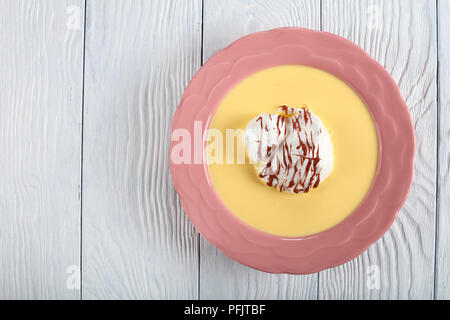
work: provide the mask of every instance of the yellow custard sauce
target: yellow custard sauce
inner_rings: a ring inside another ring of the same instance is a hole
[[[273,113],[282,105],[297,107],[305,105],[320,118],[330,132],[334,150],[334,167],[329,177],[316,188],[304,194],[289,194],[269,187],[260,180],[253,164],[208,164],[212,184],[225,205],[241,220],[259,230],[277,235],[289,237],[310,235],[329,229],[343,220],[358,206],[369,190],[377,168],[378,156],[378,142],[376,129],[371,116],[363,101],[359,97],[348,85],[331,74],[312,67],[293,65],[285,65],[262,70],[239,83],[228,93],[219,106],[212,120],[210,128],[219,129],[225,138],[226,129],[244,129],[249,121],[257,115],[263,113]],[[237,148],[242,148],[244,141],[237,138]],[[225,140],[223,144],[225,156]]]

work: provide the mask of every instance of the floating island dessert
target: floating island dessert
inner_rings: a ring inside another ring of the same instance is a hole
[[[327,179],[333,168],[333,147],[328,130],[319,118],[306,107],[294,108],[283,105],[276,114],[265,113],[258,115],[250,121],[245,130],[244,138],[249,160],[255,165],[258,177],[269,186],[277,189],[282,192],[286,192],[295,194],[306,193],[312,188],[317,188],[323,180]]]

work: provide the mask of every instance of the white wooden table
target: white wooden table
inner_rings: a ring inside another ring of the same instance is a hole
[[[450,299],[450,80],[450,0],[282,0],[171,0],[0,0],[0,298],[51,299],[212,299]],[[308,276],[273,275],[251,269],[232,261],[199,236],[185,215],[172,185],[168,165],[170,123],[185,86],[204,61],[231,42],[246,34],[282,26],[299,26],[336,33],[357,43],[390,72],[399,85],[410,109],[416,132],[417,151],[414,182],[407,201],[389,232],[360,257],[339,267]]]

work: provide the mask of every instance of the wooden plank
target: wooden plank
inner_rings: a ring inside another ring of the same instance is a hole
[[[291,0],[287,1],[248,1],[234,0],[230,1],[204,0],[204,41],[203,45],[204,61],[236,39],[250,33],[286,26],[295,26],[308,27],[312,29],[320,29],[320,1],[306,1]],[[201,237],[200,262],[200,299],[315,299],[317,295],[317,275],[298,276],[292,275],[274,275],[258,271],[242,265],[227,257]]]
[[[436,299],[450,299],[450,234],[448,231],[450,228],[450,161],[450,125],[450,22],[448,18],[450,14],[450,2],[441,0],[438,3],[438,19],[439,23],[438,27],[439,43],[438,51],[439,67],[439,112],[438,153],[439,157],[438,162],[438,217],[436,269]]]
[[[319,276],[319,299],[433,299],[434,265],[436,158],[436,115],[437,110],[436,97],[436,10],[434,1],[391,0],[383,1],[341,1],[323,0],[322,15],[323,29],[345,37],[361,46],[391,73],[398,84],[411,112],[416,135],[415,175],[412,187],[407,201],[389,232],[360,257],[340,267],[321,272]],[[377,275],[380,280],[378,290]]]
[[[88,1],[87,14],[85,100],[84,126],[83,223],[83,298],[90,299],[174,299],[197,298],[198,276],[198,239],[196,233],[183,212],[169,176],[169,137],[171,120],[186,85],[200,65],[201,47],[201,1],[184,0],[162,1],[103,1]]]
[[[0,164],[0,299],[76,299],[80,298],[79,283],[80,243],[80,200],[79,196],[81,145],[82,83],[84,1],[73,0],[69,1],[9,1],[0,1],[0,147],[2,151]]]

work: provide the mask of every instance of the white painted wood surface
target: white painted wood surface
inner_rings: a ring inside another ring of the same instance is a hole
[[[438,31],[439,47],[439,91],[439,125],[438,166],[439,170],[438,181],[438,218],[436,264],[436,278],[435,283],[437,299],[450,299],[450,192],[450,21],[448,17],[450,16],[450,1],[444,0],[438,1],[438,17],[439,27]]]
[[[448,1],[410,0],[285,0],[281,1],[261,0],[154,0],[150,1],[94,0],[68,0],[24,1],[7,0],[0,2],[0,217],[0,298],[82,299],[197,299],[347,299],[450,298],[450,217],[450,143],[450,84],[449,23],[450,5]],[[282,26],[301,26],[333,32],[356,42],[386,68],[398,83],[410,108],[416,131],[417,151],[414,183],[406,204],[389,232],[360,257],[342,266],[309,276],[271,275],[248,268],[229,259],[199,236],[185,216],[171,182],[168,165],[169,134],[171,119],[186,85],[200,65],[216,52],[243,35]],[[68,279],[80,264],[82,268],[81,291],[67,288]],[[367,289],[368,272],[376,272],[379,267],[380,289]],[[84,21],[86,25],[86,40],[84,44]],[[440,71],[437,78],[437,58]]]
[[[229,1],[205,0],[204,4],[203,37],[203,57],[205,62],[216,52],[222,49],[235,40],[249,33],[285,26],[292,26],[307,27],[313,29],[320,29],[320,2],[314,0],[264,1],[249,1],[235,0]],[[200,299],[315,299],[317,295],[317,275],[274,275],[255,270],[240,264],[227,257],[201,237],[200,258]]]
[[[416,134],[415,175],[408,199],[390,230],[361,256],[345,265],[320,273],[319,299],[433,299],[434,267],[436,150],[437,107],[436,100],[436,18],[435,3],[427,0],[417,1],[336,1],[325,0],[323,4],[323,29],[343,36],[358,44],[390,72],[398,84],[410,110]],[[368,282],[373,274],[379,271],[380,279],[379,289],[373,288]]]
[[[198,237],[183,211],[173,187],[169,173],[169,135],[172,116],[178,104],[185,86],[200,65],[201,47],[201,2],[189,0],[183,1],[88,1],[87,10],[84,127],[83,185],[83,262],[82,273],[83,299],[196,299],[198,294]]]
[[[20,1],[0,1],[0,224],[0,299],[75,299],[81,296],[75,281],[66,286],[67,277],[76,276],[80,260],[80,189],[82,69],[83,37],[82,23],[84,10],[82,1]]]

